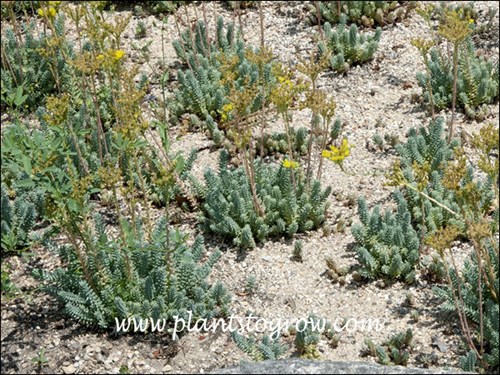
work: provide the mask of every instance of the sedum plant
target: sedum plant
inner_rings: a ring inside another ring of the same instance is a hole
[[[38,108],[36,114],[41,126],[34,128],[17,122],[8,126],[2,134],[2,165],[6,171],[3,180],[17,191],[15,179],[42,188],[47,192],[48,218],[54,213],[57,203],[69,194],[71,185],[67,171],[74,165],[77,178],[88,178],[95,189],[102,187],[103,178],[111,168],[129,192],[120,192],[127,196],[133,187],[141,189],[141,194],[134,196],[133,206],[140,200],[150,221],[149,198],[160,205],[165,203],[164,188],[169,185],[168,198],[193,202],[191,194],[183,185],[183,179],[187,178],[194,159],[193,154],[185,161],[182,157],[169,155],[169,142],[164,123],[156,123],[155,127],[161,138],[148,137],[149,122],[142,116],[147,82],[142,76],[137,84],[134,79],[138,73],[137,66],[125,68],[124,63],[127,59],[127,53],[120,48],[120,40],[130,18],[122,16],[105,17],[95,4],[80,4],[74,8],[61,7],[77,26],[78,39],[82,41],[74,55],[67,50],[63,39],[55,41],[70,69],[62,81],[61,88],[64,92],[57,96],[48,96],[45,105]],[[44,5],[39,11],[48,30],[57,30],[58,18]],[[94,190],[94,198],[109,202],[109,195]],[[52,31],[49,38],[55,39],[56,32]],[[175,182],[170,189],[170,176]],[[103,30],[102,34],[94,31]]]
[[[235,35],[235,29],[234,24],[224,25],[223,18],[218,17],[215,41],[209,42],[209,37],[204,22],[198,20],[194,32],[190,29],[181,33],[180,39],[173,42],[174,48],[179,59],[188,66],[188,70],[178,70],[178,78],[179,86],[175,93],[171,109],[175,121],[184,113],[196,114],[202,120],[206,120],[209,116],[221,124],[230,120],[233,107],[228,97],[231,89],[242,91],[255,87],[262,83],[261,70],[265,85],[272,85],[275,80],[271,70],[270,58],[260,67],[253,58],[255,51],[244,43],[241,37]],[[263,98],[256,88],[248,109],[250,113],[260,110]],[[231,77],[226,79],[225,75],[230,69]]]
[[[54,49],[54,40],[62,40],[65,33],[64,23],[65,17],[60,14],[53,21],[55,35],[42,34],[38,36],[35,24],[35,20],[18,22],[14,20],[15,26],[7,27],[2,31],[1,54],[1,105],[13,108],[23,112],[35,110],[40,104],[44,103],[47,96],[61,90],[61,86],[67,81],[68,64],[60,50]],[[64,41],[65,47],[72,53],[72,47]]]
[[[264,156],[271,154],[285,154],[289,153],[288,136],[286,132],[274,132],[270,134],[264,133],[263,140]],[[290,143],[293,155],[304,156],[308,154],[308,146],[309,130],[305,127],[294,128],[293,126],[290,126],[289,131]],[[330,125],[329,133],[325,140],[323,134],[313,134],[313,143],[320,144],[331,145],[338,137],[341,131],[343,125],[340,119],[336,118]],[[260,139],[255,142],[260,144]]]
[[[416,158],[412,166],[418,181],[415,186],[410,185],[403,173],[399,173],[400,184],[416,192],[423,198],[427,199],[442,212],[446,212],[451,220],[442,221],[438,228],[431,228],[426,234],[425,243],[437,251],[441,259],[442,266],[438,263],[431,264],[429,270],[441,278],[445,276],[449,285],[443,289],[436,289],[437,293],[447,301],[443,309],[456,311],[469,351],[461,360],[462,367],[468,371],[474,371],[476,367],[489,371],[498,371],[498,230],[499,226],[498,189],[498,158],[494,156],[498,147],[498,129],[491,123],[482,128],[478,134],[473,135],[469,141],[473,154],[468,156],[463,147],[448,145],[437,146],[439,142],[443,142],[441,137],[435,137],[436,143],[420,141],[423,146],[433,144],[435,152],[444,151],[439,164],[435,169],[432,165],[433,155],[427,158],[428,166],[421,169],[422,162]],[[472,260],[467,263],[462,271],[458,270],[451,248],[453,241],[464,237],[469,240],[473,248]],[[422,187],[427,187],[426,173],[439,174],[439,185],[450,199],[449,201],[434,199],[422,191]],[[443,129],[434,130],[437,136]],[[422,228],[426,225],[424,217]]]
[[[444,170],[447,164],[454,156],[453,151],[459,143],[456,139],[448,144],[444,138],[444,122],[440,116],[427,127],[423,127],[410,129],[407,142],[395,146],[400,158],[395,167],[403,177],[404,183],[403,193],[407,201],[412,217],[412,221],[416,226],[420,226],[420,232],[429,234],[435,232],[438,228],[448,225],[454,225],[460,228],[464,228],[464,222],[451,211],[458,209],[454,192],[443,186],[443,180]]]
[[[294,249],[292,255],[292,259],[296,261],[302,262],[303,260],[303,241],[301,240],[296,240],[294,244]]]
[[[321,355],[318,349],[318,345],[323,335],[328,340],[331,346],[337,347],[340,339],[340,337],[335,334],[335,330],[331,322],[324,318],[320,318],[314,314],[310,314],[307,319],[308,320],[300,319],[295,326],[289,328],[290,334],[295,334],[294,345],[300,357],[311,360],[320,359]]]
[[[335,30],[332,28],[331,24],[327,22],[324,26],[325,40],[318,43],[320,55],[326,55],[329,59],[330,67],[335,71],[339,73],[347,72],[351,66],[361,64],[371,60],[378,47],[378,43],[382,32],[381,28],[377,28],[373,35],[366,35],[359,33],[357,26],[353,24],[347,29],[346,27],[347,17],[342,15]]]
[[[366,349],[366,353],[376,358],[379,363],[383,365],[393,365],[406,366],[409,359],[409,354],[412,348],[413,344],[412,345],[413,334],[411,329],[407,329],[406,331],[393,335],[381,345],[376,345],[371,339],[367,338],[365,339]]]
[[[103,1],[97,1],[94,6],[102,10],[115,10],[116,7],[125,8],[134,6],[133,10],[135,14],[140,16],[153,15],[165,13],[172,13],[184,2],[176,0],[168,1],[163,0],[149,1],[143,1],[131,0],[124,2],[120,1],[108,0]]]
[[[438,236],[444,230],[451,230],[458,237],[474,240],[473,233],[468,228],[472,219],[479,215],[486,215],[494,200],[495,167],[489,155],[495,147],[495,133],[491,125],[483,130],[480,136],[474,138],[475,144],[479,144],[482,151],[480,168],[488,177],[483,181],[475,181],[472,166],[465,166],[465,157],[457,139],[449,143],[444,139],[443,119],[439,117],[426,128],[410,129],[407,143],[395,145],[400,158],[394,165],[394,171],[389,177],[389,184],[401,188],[392,194],[398,204],[398,221],[405,218],[400,224],[407,228],[403,232],[413,238],[407,243],[400,240],[404,250],[402,254],[409,257],[408,269],[413,269],[419,259],[420,247],[424,245],[424,240]],[[386,213],[383,219],[378,210],[369,215],[365,202],[361,199],[359,211],[362,225],[353,226],[353,234],[359,246],[358,252],[364,273],[373,277],[386,276],[388,272],[376,273],[380,266],[376,261],[381,256],[378,249],[393,245],[395,239],[385,238],[385,233],[377,229],[395,219]],[[442,279],[446,264],[435,257],[431,260],[422,258],[422,265],[433,278]],[[463,203],[466,196],[475,197],[474,203]],[[415,249],[408,253],[408,243]],[[383,256],[383,263],[387,264],[388,258]],[[470,211],[465,213],[464,206]],[[393,261],[399,264],[399,258]],[[404,264],[406,258],[401,257]]]
[[[456,12],[460,18],[469,22],[473,34],[479,35],[490,32],[493,27],[493,21],[498,11],[499,10],[491,6],[488,8],[487,12],[480,12],[475,6],[475,1],[470,1],[468,2],[461,2],[456,4],[441,2],[435,7],[430,7],[430,15],[439,20],[445,18],[447,12]],[[471,19],[474,22],[470,22]]]
[[[415,1],[404,2],[398,1],[318,1],[310,5],[310,13],[308,17],[309,23],[314,24],[324,22],[336,23],[340,21],[341,16],[345,15],[350,23],[355,23],[361,26],[372,27],[376,25],[382,26],[400,21],[407,17],[411,10],[417,6]]]
[[[497,63],[478,55],[471,38],[466,38],[460,45],[458,49],[456,90],[457,107],[462,108],[468,117],[482,119],[489,113],[485,105],[497,101],[499,96],[499,68]],[[454,76],[453,65],[444,52],[437,48],[431,48],[429,52],[430,58],[426,60],[427,73],[423,72],[417,73],[417,81],[423,89],[423,97],[425,102],[432,102],[438,111],[452,106]]]
[[[54,246],[65,266],[52,272],[38,270],[36,276],[46,282],[43,289],[57,298],[64,306],[64,312],[72,318],[84,325],[102,328],[108,328],[115,324],[115,317],[119,319],[137,318],[172,321],[175,315],[188,320],[188,311],[192,311],[193,318],[209,318],[228,314],[229,297],[225,287],[221,283],[210,284],[207,279],[213,266],[222,254],[217,250],[204,260],[205,254],[202,237],[198,237],[190,248],[185,243],[185,237],[172,230],[167,238],[164,229],[167,223],[164,217],[159,220],[151,239],[147,241],[141,227],[132,228],[127,222],[121,222],[124,229],[124,239],[114,239],[107,236],[103,218],[99,215],[94,215],[94,232],[84,234],[90,242],[85,245],[93,250],[82,255],[82,250],[70,245]]]
[[[237,9],[237,10],[241,9],[245,9],[255,7],[255,6],[257,2],[255,1],[225,1],[229,7],[233,10]]]
[[[352,233],[356,241],[356,250],[361,267],[360,274],[364,277],[370,279],[382,278],[393,279],[398,279],[410,284],[415,281],[415,268],[419,259],[419,247],[420,243],[417,233],[413,228],[411,222],[411,217],[406,200],[399,191],[395,191],[393,197],[397,204],[397,210],[394,214],[387,209],[382,216],[378,205],[370,212],[363,197],[358,200],[358,210],[361,222],[352,226]]]
[[[26,16],[35,14],[36,10],[39,6],[40,1],[32,1],[24,0],[22,1],[4,2],[0,4],[1,14],[0,12],[2,21],[7,20],[12,20],[22,15]]]
[[[317,347],[321,337],[322,332],[318,331],[315,327],[322,325],[325,327],[331,328],[329,323],[322,318],[319,318],[314,315],[310,315],[307,321],[300,320],[297,329],[294,344],[301,357],[307,359],[311,360],[320,358],[320,354]]]
[[[249,337],[247,338],[241,335],[235,330],[231,331],[231,336],[233,340],[238,347],[255,361],[270,360],[275,360],[282,356],[288,349],[287,345],[281,344],[279,338],[273,340],[267,335],[262,338],[261,342],[259,342],[253,337]]]
[[[271,134],[264,134],[263,140],[264,148],[264,155],[269,154],[274,154],[278,153],[285,154],[289,153],[288,137],[286,132],[282,133],[275,132]],[[291,147],[295,155],[303,155],[307,154],[307,149],[308,129],[304,127],[301,127],[297,129],[290,127],[289,132]]]
[[[456,309],[454,293],[460,289],[463,306],[466,317],[477,326],[476,333],[479,337],[483,336],[485,344],[483,357],[480,362],[475,351],[471,350],[460,361],[463,371],[476,371],[476,366],[486,367],[491,374],[498,371],[500,365],[499,352],[500,347],[499,324],[500,319],[499,310],[499,267],[498,246],[488,239],[485,243],[488,258],[491,262],[491,267],[487,271],[491,278],[492,284],[483,283],[481,297],[478,291],[478,257],[474,252],[465,263],[460,275],[454,270],[450,271],[451,286],[433,288],[435,292],[445,302],[439,306],[442,310],[455,313]],[[483,333],[480,328],[481,319],[483,324]]]
[[[335,100],[332,96],[328,96],[324,90],[318,89],[318,79],[320,74],[328,65],[328,56],[324,55],[318,59],[312,51],[308,59],[299,58],[298,71],[305,75],[308,79],[305,84],[297,85],[297,93],[304,91],[305,96],[304,100],[300,105],[301,109],[307,108],[311,110],[311,116],[307,149],[306,168],[305,178],[309,181],[313,179],[313,159],[313,155],[317,153],[321,155],[317,164],[316,179],[321,179],[323,163],[323,157],[330,157],[333,162],[333,150],[339,150],[332,144],[330,146],[331,151],[324,150],[328,144],[332,143],[338,138],[342,125],[339,119],[334,119],[336,106]],[[293,96],[285,94],[287,85],[285,83],[279,92],[284,93],[274,100],[277,106],[278,110],[284,117],[286,128],[290,130],[290,117],[288,113],[291,103],[294,99]],[[343,138],[342,143],[345,144],[343,154],[340,159],[335,156],[335,162],[339,164],[342,170],[342,165],[343,159],[349,155],[347,143],[347,139]],[[291,142],[289,142],[289,157],[293,162],[294,154],[291,146]],[[289,140],[291,132],[287,130]],[[279,97],[283,98],[281,101]]]
[[[472,136],[471,142],[473,157],[467,156],[462,148],[456,149],[454,160],[447,165],[442,183],[449,189],[455,192],[458,208],[455,212],[465,220],[465,232],[473,247],[473,251],[462,270],[457,269],[451,244],[462,233],[457,227],[449,226],[442,228],[427,238],[427,243],[439,252],[441,258],[448,257],[453,261],[449,264],[444,263],[448,285],[442,289],[436,289],[437,294],[445,299],[444,309],[456,311],[469,351],[460,361],[465,370],[472,371],[477,367],[482,371],[498,372],[499,364],[498,350],[499,346],[498,324],[499,300],[498,263],[499,254],[498,237],[499,228],[498,185],[498,159],[494,155],[494,151],[498,149],[498,129],[491,123],[482,127],[479,133]]]
[[[39,190],[33,190],[16,196],[13,202],[10,201],[6,185],[2,183],[1,188],[1,242],[2,250],[7,251],[14,251],[24,247],[29,246],[30,240],[29,235],[38,217],[37,207],[43,206],[43,193]]]
[[[313,180],[310,190],[306,190],[306,183],[299,178],[295,192],[291,182],[290,170],[294,166],[267,166],[260,162],[255,162],[255,174],[256,192],[262,212],[258,211],[254,204],[249,180],[243,168],[234,169],[228,166],[229,155],[226,150],[222,150],[220,157],[218,174],[210,170],[205,172],[205,180],[206,186],[204,194],[205,201],[202,206],[203,214],[201,221],[205,230],[232,240],[233,245],[244,248],[253,248],[257,243],[267,238],[307,231],[319,227],[325,219],[325,213],[327,206],[327,198],[332,188],[322,189],[319,181]]]
[[[481,136],[474,136],[473,144],[481,150],[479,157],[481,161],[476,167],[487,175],[483,180],[474,177],[474,165],[467,165],[463,147],[459,147],[459,142],[455,140],[448,144],[444,138],[443,123],[442,118],[438,118],[427,128],[421,127],[418,131],[414,128],[410,130],[407,143],[395,146],[401,158],[394,166],[394,172],[390,177],[390,184],[402,187],[403,194],[407,201],[411,212],[413,225],[419,228],[421,239],[426,236],[431,236],[443,228],[452,227],[458,231],[459,237],[471,239],[471,233],[467,228],[471,219],[488,213],[495,199],[495,167],[490,154],[498,146],[495,142],[498,138],[492,125],[485,126],[481,132]],[[473,192],[476,199],[471,203],[463,199]]]

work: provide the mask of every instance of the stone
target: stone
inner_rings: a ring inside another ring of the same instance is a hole
[[[386,286],[385,282],[382,280],[378,280],[375,285],[379,288],[384,289]]]
[[[352,273],[352,277],[355,282],[361,282],[363,279],[361,275],[356,271]]]
[[[467,374],[464,372],[440,368],[428,369],[411,368],[400,366],[385,366],[377,364],[365,362],[331,361],[318,361],[293,358],[284,360],[272,361],[271,360],[255,363],[242,363],[237,367],[217,369],[209,373],[214,374],[458,374]]]
[[[76,371],[75,365],[71,364],[70,365],[61,367],[64,374],[74,374]]]
[[[172,366],[168,364],[166,364],[162,369],[163,372],[171,372],[172,370]]]
[[[448,350],[449,346],[443,341],[437,337],[433,337],[432,346],[436,347],[438,348],[440,352],[444,353]]]
[[[73,341],[68,344],[67,343],[68,348],[73,350],[75,351],[79,351],[81,347],[81,345],[80,343],[76,341]]]

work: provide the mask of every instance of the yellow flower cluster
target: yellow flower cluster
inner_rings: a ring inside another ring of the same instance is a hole
[[[61,2],[62,1],[48,1],[48,8],[44,9],[45,8],[40,8],[36,11],[40,17],[45,17],[45,16],[52,19],[56,16],[57,12],[57,10]]]
[[[57,12],[55,8],[53,7],[49,7],[49,8],[45,10],[41,8],[40,7],[37,11],[38,15],[42,17],[46,16],[50,18],[54,18],[56,16]]]
[[[340,147],[338,148],[334,146],[330,146],[330,151],[326,150],[322,150],[322,157],[326,158],[338,164],[342,163],[346,157],[350,155],[350,146],[348,143],[347,139],[344,138]]]
[[[299,167],[299,164],[297,162],[286,159],[283,162],[283,166],[284,168],[288,168],[295,169]]]
[[[113,50],[112,54],[115,61],[117,61],[121,59],[125,54],[126,53],[122,50]]]
[[[281,72],[277,71],[277,77],[278,83],[273,89],[270,94],[270,98],[272,103],[276,105],[278,113],[283,113],[287,112],[292,105],[298,94],[304,91],[306,87],[301,83],[296,83],[291,80],[292,76],[290,72]]]
[[[224,105],[220,111],[218,111],[221,115],[221,123],[223,123],[229,120],[230,118],[230,114],[233,110],[234,108],[234,104],[232,103],[228,103]]]
[[[445,13],[444,21],[441,22],[438,28],[438,34],[453,43],[458,43],[464,39],[472,32],[471,28],[470,18],[462,19],[461,13],[454,10],[452,10]]]
[[[291,87],[293,84],[291,80],[287,77],[283,76],[279,76],[277,77],[279,82],[280,83]]]
[[[112,49],[107,51],[103,54],[99,54],[97,57],[98,62],[104,66],[111,66],[118,62],[119,61],[125,56],[125,52],[122,50],[114,50]]]

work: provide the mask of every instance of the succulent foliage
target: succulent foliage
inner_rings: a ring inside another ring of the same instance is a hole
[[[262,338],[261,342],[258,342],[255,337],[249,337],[247,338],[241,335],[235,330],[230,332],[233,340],[238,347],[255,361],[270,360],[276,360],[286,352],[288,348],[286,345],[280,343],[279,338],[275,340],[272,339],[267,335]]]
[[[339,73],[347,72],[351,66],[362,64],[372,59],[374,54],[377,50],[382,31],[381,28],[377,28],[373,35],[366,35],[358,31],[358,27],[353,23],[348,29],[346,26],[347,19],[345,15],[342,15],[337,26],[334,30],[329,22],[325,23],[324,28],[326,42],[321,41],[318,44],[320,55],[328,55],[330,62],[330,67],[335,71]]]
[[[468,117],[483,119],[489,112],[485,105],[496,102],[499,96],[499,64],[478,54],[470,37],[460,44],[458,59],[457,92],[457,105],[462,108]],[[435,106],[438,110],[450,107],[452,103],[453,87],[453,65],[444,52],[437,48],[433,48],[429,51],[430,55],[427,65],[430,76],[424,72],[417,73],[417,81],[423,89],[423,97],[425,102],[430,102],[429,81],[432,89],[432,99]]]
[[[409,355],[412,345],[413,334],[411,329],[407,329],[406,331],[394,335],[384,342],[383,345],[376,345],[371,339],[367,338],[364,340],[367,347],[366,354],[376,357],[378,362],[383,365],[393,365],[406,366],[409,359]]]
[[[500,347],[499,328],[500,315],[499,314],[499,261],[498,244],[487,238],[484,243],[487,250],[487,255],[491,263],[491,267],[487,270],[490,280],[490,286],[483,279],[482,288],[482,301],[484,332],[485,352],[483,356],[489,374],[490,373],[497,373],[500,365],[499,356]],[[450,276],[453,286],[437,287],[434,288],[435,293],[445,301],[439,307],[445,311],[456,312],[456,307],[453,295],[459,289],[464,303],[464,310],[467,317],[477,325],[476,334],[480,336],[479,326],[481,317],[479,306],[481,305],[479,297],[478,280],[479,275],[478,260],[476,252],[473,252],[467,260],[460,275],[454,269],[450,271]],[[479,366],[479,362],[475,352],[471,350],[467,355],[461,358],[461,365],[465,371],[475,371],[477,366]]]
[[[318,1],[320,18],[322,22],[336,23],[340,21],[341,15],[345,15],[349,23],[354,23],[361,26],[372,27],[376,25],[382,26],[400,21],[407,17],[410,11],[415,8],[417,2],[413,1],[406,2],[400,1]],[[318,24],[318,10],[315,4],[311,4],[308,19],[311,24]]]
[[[313,315],[310,315],[307,321],[300,320],[297,325],[297,330],[294,343],[296,347],[302,358],[311,359],[316,359],[320,358],[320,355],[317,346],[320,340],[322,331],[321,333],[315,328],[319,325],[324,323],[325,327],[328,323],[324,320],[322,321],[317,317]]]
[[[454,192],[444,187],[442,181],[445,167],[448,162],[453,159],[453,151],[458,145],[457,139],[448,144],[444,138],[444,121],[440,116],[427,127],[423,127],[410,129],[407,142],[396,145],[396,150],[400,157],[400,165],[405,179],[414,189],[404,188],[403,191],[409,207],[415,227],[421,226],[424,222],[424,228],[419,228],[429,234],[446,225],[454,225],[464,230],[464,222],[449,211],[431,201],[427,197],[431,198],[458,213],[459,209]]]
[[[46,282],[44,290],[53,295],[63,304],[65,313],[75,320],[85,325],[106,328],[115,324],[115,316],[119,319],[139,318],[156,320],[165,319],[170,325],[175,315],[188,320],[188,310],[192,312],[193,318],[210,318],[227,315],[229,300],[226,288],[220,283],[209,284],[207,278],[221,253],[217,250],[206,258],[202,237],[198,237],[192,246],[187,246],[182,236],[177,232],[172,232],[168,248],[164,228],[166,223],[165,218],[159,220],[152,241],[144,241],[141,227],[136,233],[125,223],[126,231],[125,244],[108,236],[102,216],[94,215],[95,233],[91,241],[95,252],[86,254],[82,260],[82,250],[69,245],[63,245],[56,248],[60,258],[66,266],[51,273],[40,269],[36,276]]]
[[[400,279],[408,283],[413,283],[415,278],[415,268],[419,258],[419,246],[420,242],[417,233],[412,226],[411,217],[406,200],[399,191],[395,191],[393,197],[397,204],[397,211],[393,214],[388,208],[383,215],[377,205],[370,213],[367,207],[365,199],[361,197],[358,201],[358,210],[361,223],[353,225],[352,232],[357,244],[356,251],[362,267],[359,272],[364,278],[372,279],[380,277],[390,279]]]
[[[198,21],[193,31],[187,30],[183,32],[180,40],[174,40],[173,45],[178,57],[190,69],[178,69],[178,88],[175,92],[171,108],[175,120],[185,113],[195,114],[199,116],[201,120],[206,120],[208,116],[217,121],[223,112],[223,106],[229,104],[228,94],[230,86],[221,82],[222,76],[222,66],[224,62],[234,63],[237,76],[234,81],[237,90],[243,90],[251,86],[257,85],[262,81],[260,76],[259,67],[247,58],[247,51],[252,48],[247,46],[241,37],[237,35],[233,24],[224,25],[223,18],[219,17],[217,21],[217,26],[215,40],[210,41],[208,36],[206,26],[203,21]],[[264,81],[266,85],[272,85],[275,80],[271,70],[271,64],[267,63],[263,68]],[[254,112],[261,108],[262,98],[257,93],[248,109],[249,113]]]
[[[21,22],[23,38],[19,38],[12,27],[8,27],[2,32],[1,87],[1,105],[15,108],[22,111],[32,111],[45,101],[47,96],[57,91],[55,73],[62,79],[61,84],[65,84],[66,74],[69,67],[60,49],[55,49],[50,45],[52,38],[44,34],[38,35],[36,29],[35,20],[29,22],[25,21]],[[54,26],[56,37],[60,38],[65,34],[64,21],[64,16],[60,15],[55,19]],[[71,53],[73,53],[69,44],[64,47]]]
[[[39,190],[33,190],[17,195],[13,202],[9,199],[6,185],[2,183],[1,188],[1,238],[2,250],[7,251],[13,251],[29,245],[29,235],[39,215],[36,207],[43,207],[43,193]]]
[[[327,205],[327,198],[330,193],[330,188],[322,189],[319,181],[314,181],[309,192],[304,182],[299,182],[295,192],[291,183],[290,169],[265,165],[260,162],[255,162],[255,177],[257,194],[265,211],[262,216],[256,211],[252,201],[252,196],[248,179],[242,167],[235,169],[228,166],[229,155],[224,149],[220,155],[218,175],[210,169],[204,174],[206,186],[204,197],[202,224],[206,230],[232,240],[234,245],[244,248],[254,248],[256,243],[270,237],[289,235],[314,229],[320,226],[325,219],[325,212]]]

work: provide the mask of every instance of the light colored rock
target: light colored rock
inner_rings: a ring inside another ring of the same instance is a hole
[[[266,361],[254,363],[243,363],[236,367],[215,370],[209,373],[232,374],[328,374],[454,374],[458,373],[456,370],[452,371],[438,368],[434,369],[425,369],[411,368],[400,366],[385,366],[363,362],[354,362],[340,361],[336,362],[330,361],[318,361],[293,358],[289,359],[274,361]]]
[[[163,372],[171,372],[172,370],[172,366],[168,364],[166,364],[162,369]]]
[[[61,367],[64,374],[74,374],[76,371],[75,365],[71,364],[70,365]]]

